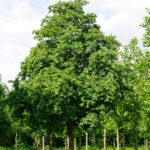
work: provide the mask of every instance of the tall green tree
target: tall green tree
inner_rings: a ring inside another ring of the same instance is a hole
[[[143,24],[140,25],[145,29],[145,32],[143,40],[143,45],[146,47],[150,47],[150,8],[147,8],[147,12],[148,14],[146,17],[145,15],[144,22]]]
[[[14,81],[10,81],[11,84],[12,82],[12,88],[10,92],[8,93],[6,102],[7,102],[9,113],[10,113],[11,127],[14,134],[13,136],[13,140],[16,148],[17,150],[18,144],[21,143],[28,144],[32,142],[31,134],[30,135],[31,129],[29,128],[29,124],[27,124],[27,113],[24,111],[26,107],[26,112],[29,109],[31,109],[31,107],[28,102],[26,94],[27,95],[25,90],[22,86],[21,83],[17,77]],[[30,139],[28,140],[23,140],[25,139]],[[31,142],[27,142],[27,141],[31,141]],[[28,132],[30,133],[27,133]],[[29,136],[26,136],[27,135]],[[19,143],[18,142],[19,140]]]
[[[55,128],[56,124],[51,119],[53,114],[57,118],[57,125],[61,126],[62,123],[67,126],[68,135],[70,140],[69,149],[74,149],[73,143],[74,137],[73,136],[74,129],[79,123],[81,118],[85,117],[89,113],[93,111],[94,106],[99,105],[94,111],[103,109],[103,105],[108,103],[110,109],[111,106],[115,89],[115,80],[113,74],[113,65],[118,58],[118,50],[120,43],[115,40],[115,37],[111,36],[105,36],[103,32],[100,30],[100,26],[96,24],[96,14],[86,14],[83,9],[83,6],[87,4],[87,0],[74,0],[76,1],[60,2],[49,7],[49,13],[42,21],[41,28],[33,32],[35,34],[35,38],[38,42],[36,46],[31,49],[30,54],[21,65],[21,70],[20,77],[27,92],[28,97],[30,97],[30,102],[31,106],[35,107],[34,111],[29,111],[31,115],[35,115],[39,117],[39,122],[52,123],[46,128]],[[88,107],[88,105],[92,105],[92,107]]]
[[[0,145],[3,145],[4,146],[8,144],[9,146],[10,137],[9,139],[10,131],[10,126],[11,128],[10,120],[7,108],[6,99],[6,95],[7,97],[8,90],[6,85],[2,83],[1,79],[1,75],[0,77],[0,136],[1,134],[0,139]],[[8,140],[8,141],[6,140],[7,138]]]
[[[126,106],[128,107],[128,111],[129,111],[133,118],[133,122],[134,126],[133,125],[135,136],[135,150],[138,150],[139,132],[139,125],[142,115],[142,110],[147,102],[147,97],[146,99],[143,93],[145,93],[145,89],[149,87],[147,87],[146,75],[148,70],[146,68],[145,54],[138,46],[138,42],[136,38],[134,38],[134,40],[133,38],[128,46],[125,46],[124,53],[122,58],[125,69],[125,71],[126,77],[124,81],[127,86],[129,90],[125,94]]]

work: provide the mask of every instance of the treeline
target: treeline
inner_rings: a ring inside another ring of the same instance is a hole
[[[49,7],[49,13],[42,21],[40,29],[33,31],[34,37],[37,41],[37,45],[31,49],[29,56],[21,63],[21,71],[12,83],[12,89],[9,91],[5,85],[1,83],[0,88],[0,145],[7,146],[15,145],[16,149],[20,147],[32,146],[38,149],[44,149],[44,143],[48,144],[51,150],[53,146],[58,147],[64,146],[70,150],[79,149],[86,143],[86,150],[88,149],[88,144],[92,145],[95,150],[97,146],[102,147],[106,150],[108,144],[119,150],[120,145],[125,150],[126,146],[135,146],[135,150],[138,150],[138,145],[144,145],[146,150],[148,150],[148,142],[150,138],[150,52],[147,50],[143,50],[138,47],[138,40],[134,37],[127,46],[122,47],[120,42],[112,35],[107,36],[102,32],[100,27],[96,22],[96,15],[92,13],[86,14],[82,7],[88,3],[86,0],[76,0],[67,2],[59,2]],[[144,22],[141,26],[145,28],[145,34],[143,38],[143,44],[146,48],[150,46],[150,10],[147,9],[148,14],[145,18]]]

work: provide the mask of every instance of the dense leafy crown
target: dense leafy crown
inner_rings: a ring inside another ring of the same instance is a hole
[[[31,51],[30,56],[26,58],[25,62],[22,63],[22,77],[30,77],[39,73],[42,69],[46,69],[50,67],[59,69],[78,74],[82,72],[84,68],[88,66],[89,62],[89,58],[93,52],[97,52],[103,48],[108,49],[107,51],[115,51],[119,44],[112,36],[106,37],[100,30],[100,26],[96,24],[96,14],[86,14],[83,10],[82,6],[88,2],[81,0],[77,0],[70,2],[60,2],[56,4],[49,7],[49,14],[43,19],[40,30],[33,31],[38,42],[37,46],[32,48]],[[109,61],[113,61],[117,55],[108,54]]]
[[[100,30],[100,26],[96,22],[96,15],[91,13],[87,14],[84,12],[83,7],[88,2],[84,0],[74,0],[76,1],[60,2],[49,7],[49,14],[42,20],[41,29],[33,31],[35,38],[38,42],[36,46],[32,48],[30,54],[21,65],[21,71],[20,75],[25,84],[24,85],[27,90],[28,96],[30,96],[31,102],[30,102],[38,113],[37,113],[36,117],[41,115],[48,114],[48,118],[43,117],[43,121],[51,122],[49,118],[58,114],[63,116],[64,121],[73,120],[71,121],[78,120],[85,115],[85,106],[91,106],[96,107],[97,104],[103,104],[105,100],[106,102],[113,101],[115,94],[113,94],[116,89],[116,84],[114,74],[113,76],[114,65],[118,58],[118,50],[120,43],[112,36],[105,36],[103,32]]]
[[[149,15],[145,17],[144,22],[142,25],[142,27],[144,27],[146,32],[144,36],[144,40],[143,45],[147,47],[150,47],[150,8],[147,9],[148,14]]]

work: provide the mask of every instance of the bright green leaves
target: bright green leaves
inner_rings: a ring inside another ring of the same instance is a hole
[[[141,26],[145,28],[145,33],[143,41],[143,45],[146,47],[150,47],[150,9],[147,9],[148,14],[149,15],[145,17],[143,25],[142,23]]]
[[[142,51],[138,46],[138,41],[135,37],[134,39],[132,39],[128,46],[126,46],[124,47],[123,58],[122,56],[124,63],[129,63],[130,66],[132,66],[132,64],[139,63],[141,62],[143,57],[143,53]]]
[[[22,87],[21,83],[17,77],[15,81],[13,81],[13,89],[9,94],[7,98],[7,102],[11,109],[11,114],[14,119],[18,119],[22,117],[23,117],[25,108],[26,110],[30,109],[28,107],[27,109],[28,103],[26,95],[26,92]]]
[[[99,119],[98,115],[95,113],[88,113],[85,117],[81,119],[80,126],[81,126],[85,129],[87,129],[85,130],[89,132],[92,133],[90,132],[94,133],[98,126],[100,122]]]
[[[68,14],[72,9],[72,11],[77,13],[78,14],[82,14],[83,12],[83,11],[82,7],[88,3],[88,1],[86,0],[76,0],[74,1],[70,1],[69,3],[63,2],[59,2],[56,4],[52,6],[49,6],[49,12],[57,13],[62,14]]]
[[[100,77],[106,76],[103,74],[107,74],[112,69],[114,61],[116,61],[116,58],[117,52],[114,52],[116,51],[110,49],[110,50],[105,48],[101,48],[99,51],[95,52],[92,53],[89,59],[89,65],[91,72],[95,73]]]

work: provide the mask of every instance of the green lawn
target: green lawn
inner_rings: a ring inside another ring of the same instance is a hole
[[[13,150],[11,148],[1,147],[0,145],[0,150]]]
[[[0,146],[0,150],[16,150],[14,148],[4,147]],[[28,148],[18,148],[18,150],[32,150],[34,149]]]
[[[0,145],[0,150],[16,150],[13,148],[1,147]],[[19,149],[18,147],[18,150],[34,150],[30,148],[25,148]],[[54,148],[54,150],[65,150],[65,148]],[[126,147],[126,150],[134,150],[134,148],[128,147]],[[107,150],[115,150],[111,147],[107,147]],[[89,146],[88,150],[93,150],[95,149]],[[144,150],[144,147],[139,147],[139,150]],[[46,145],[45,150],[49,150],[49,147],[47,146]],[[101,149],[97,147],[97,150],[104,150],[102,147]],[[85,150],[85,149],[84,145],[81,150]],[[119,149],[122,150],[122,148]],[[117,150],[117,149],[116,148],[116,150]]]
[[[134,150],[134,146],[133,148],[131,147],[126,147],[126,149],[125,150]],[[54,148],[54,150],[65,150],[65,148]],[[107,150],[114,150],[113,147],[107,147]],[[89,146],[88,149],[89,150],[93,150],[95,149]],[[97,150],[103,150],[105,149],[101,148],[97,147]],[[139,147],[139,150],[144,150],[144,147]],[[49,147],[47,145],[45,150],[49,150]],[[81,150],[85,150],[85,146],[83,146]],[[120,146],[120,150],[123,150],[121,147]],[[117,150],[117,148],[115,149]],[[77,148],[77,150],[78,150],[78,149]]]
[[[65,148],[54,148],[54,150],[65,150]],[[126,147],[126,150],[134,150],[134,148],[128,147]],[[113,147],[107,147],[107,150],[114,150]],[[95,149],[89,146],[88,150],[93,150]],[[144,147],[139,147],[139,150],[144,150]],[[104,150],[102,147],[101,149],[97,147],[97,150]],[[85,150],[85,146],[84,148],[83,146],[81,150]],[[46,149],[47,150],[49,150],[47,146]],[[124,150],[121,148],[120,146],[120,150]],[[117,150],[117,148],[115,149]]]

